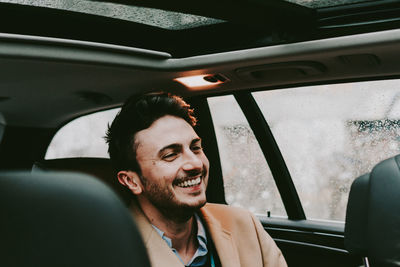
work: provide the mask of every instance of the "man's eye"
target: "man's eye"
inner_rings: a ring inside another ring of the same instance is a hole
[[[199,151],[203,149],[201,146],[193,146],[192,149],[192,151]]]
[[[171,161],[173,160],[177,157],[177,153],[169,153],[165,155],[161,158],[164,160]]]

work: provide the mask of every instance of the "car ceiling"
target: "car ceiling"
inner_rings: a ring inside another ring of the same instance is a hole
[[[216,49],[202,48],[200,50],[190,47],[180,54],[168,49],[157,49],[165,42],[149,36],[162,36],[169,39],[173,36],[181,36],[178,40],[170,41],[169,46],[177,43],[188,32],[203,32],[220,27],[233,27],[237,21],[228,25],[215,24],[179,31],[172,31],[150,26],[145,26],[107,18],[103,20],[94,15],[85,15],[83,29],[75,28],[68,36],[67,21],[72,23],[68,26],[78,27],[70,18],[83,18],[82,14],[45,8],[18,6],[10,4],[0,4],[0,15],[15,8],[21,11],[16,17],[29,14],[28,23],[33,11],[42,12],[43,18],[31,25],[20,21],[12,26],[2,26],[0,37],[0,67],[2,71],[2,78],[0,82],[0,111],[7,125],[31,127],[54,128],[80,115],[119,106],[130,95],[136,92],[167,90],[186,96],[223,94],[237,90],[256,89],[254,90],[281,88],[296,85],[339,81],[362,80],[368,77],[387,78],[399,75],[400,69],[397,63],[400,59],[399,47],[400,33],[396,26],[385,22],[371,27],[371,32],[366,33],[366,25],[358,26],[341,34],[340,30],[329,28],[329,34],[318,34],[319,38],[300,39],[296,37],[288,42],[279,37],[273,38],[269,33],[283,28],[279,27],[268,30],[263,39],[268,45],[261,44],[254,46],[248,44],[227,46],[222,42],[214,42],[212,38],[205,40],[211,48],[215,43]],[[173,80],[176,78],[199,74],[221,74],[229,80],[221,85],[208,87],[203,90],[191,90]],[[128,42],[124,43],[121,32],[110,36],[119,38],[115,42],[107,42],[107,33],[119,27],[131,30],[136,39],[147,39],[141,45],[135,46]],[[103,41],[100,37],[101,28],[87,38],[79,38],[78,33],[83,34],[96,22],[110,27],[105,30]],[[60,16],[53,22],[62,29],[58,32],[51,27],[40,29],[51,16]],[[287,2],[273,7],[282,10],[289,4],[288,11],[295,7]],[[16,19],[9,16],[0,16],[0,20],[9,22]],[[239,29],[246,29],[247,24],[237,24]],[[217,19],[226,19],[234,13],[227,12],[228,15]],[[302,8],[298,15],[310,12]],[[284,35],[291,32],[283,29]],[[244,36],[238,35],[234,38],[239,39]],[[178,5],[179,1],[171,1]],[[149,35],[144,34],[150,29]]]

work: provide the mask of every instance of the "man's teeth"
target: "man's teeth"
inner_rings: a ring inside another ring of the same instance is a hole
[[[195,186],[199,184],[200,184],[201,180],[201,179],[199,176],[198,178],[186,181],[178,184],[179,187],[188,187]]]

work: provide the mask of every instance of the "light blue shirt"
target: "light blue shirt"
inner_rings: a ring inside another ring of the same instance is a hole
[[[205,264],[207,260],[207,255],[208,251],[207,246],[207,239],[205,229],[201,220],[197,214],[195,214],[195,218],[197,223],[197,238],[199,246],[192,258],[186,266],[194,267],[199,266],[201,266]],[[152,225],[154,228],[162,238],[172,250],[181,262],[184,264],[184,263],[176,249],[172,247],[172,240],[164,235],[164,232],[157,228],[156,226]]]

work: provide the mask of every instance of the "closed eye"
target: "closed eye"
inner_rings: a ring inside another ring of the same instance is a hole
[[[162,159],[168,161],[172,161],[178,157],[178,154],[173,152],[174,153],[169,153],[164,155],[163,157],[162,155]]]
[[[203,150],[203,148],[199,145],[195,145],[197,146],[192,146],[191,149],[192,151],[197,152]]]
[[[199,152],[203,150],[203,148],[201,144],[201,139],[199,138],[195,138],[197,139],[192,140],[191,146],[190,147],[193,152]]]

